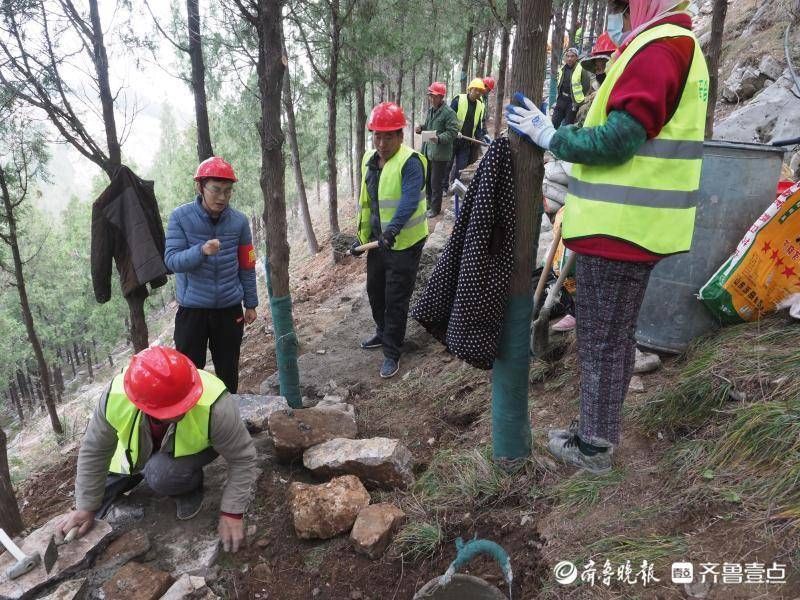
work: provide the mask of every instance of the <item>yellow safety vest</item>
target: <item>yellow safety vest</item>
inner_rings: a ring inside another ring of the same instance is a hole
[[[655,254],[664,256],[688,251],[691,247],[702,164],[704,134],[708,97],[709,76],[706,62],[696,38],[689,30],[670,24],[657,26],[637,36],[612,66],[589,111],[584,127],[597,127],[607,123],[608,104],[613,88],[631,59],[645,46],[659,39],[669,37],[690,37],[695,43],[694,55],[686,82],[675,112],[656,138],[646,141],[629,161],[617,166],[596,166],[575,164],[569,182],[562,233],[565,240],[604,236],[627,241]]]
[[[582,104],[585,100],[585,96],[583,91],[582,78],[583,69],[580,63],[578,61],[573,69],[571,80],[571,86],[573,98],[576,104]],[[560,90],[563,77],[563,73],[564,67],[562,66],[559,70],[558,83],[558,89]]]
[[[118,443],[108,471],[113,473],[124,474],[133,473],[139,461],[139,432],[144,414],[128,398],[125,393],[123,383],[124,371],[113,379],[108,396],[105,415],[108,422],[117,432]],[[174,451],[175,458],[199,453],[211,446],[210,435],[210,420],[211,406],[226,390],[225,384],[215,376],[203,370],[198,370],[203,386],[203,392],[198,402],[176,425]]]
[[[459,127],[462,127],[468,111],[469,106],[468,95],[466,94],[459,94],[458,99],[458,104],[457,117],[459,121]],[[473,122],[473,129],[469,137],[475,137],[478,127],[482,122],[485,108],[483,101],[479,97],[476,102],[475,112]]]
[[[385,164],[381,172],[378,188],[378,204],[382,231],[390,223],[400,203],[402,194],[402,169],[406,162],[415,154],[422,161],[424,180],[427,172],[427,158],[404,144],[400,148]],[[426,214],[426,206],[423,200],[425,187],[423,183],[417,208],[396,237],[392,250],[402,250],[410,247],[427,237],[429,232]],[[362,160],[362,173],[359,203],[358,237],[361,244],[367,243],[372,235],[370,220],[371,213],[369,196],[366,185],[367,163],[377,151],[373,149],[366,152]]]

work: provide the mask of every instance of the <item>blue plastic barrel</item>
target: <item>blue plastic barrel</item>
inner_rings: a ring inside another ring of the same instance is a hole
[[[691,252],[661,260],[652,273],[637,325],[636,340],[642,346],[662,352],[677,353],[684,351],[692,340],[717,328],[719,323],[697,298],[699,290],[733,252],[748,229],[775,199],[783,155],[782,149],[764,145],[711,141],[705,143],[698,206]]]

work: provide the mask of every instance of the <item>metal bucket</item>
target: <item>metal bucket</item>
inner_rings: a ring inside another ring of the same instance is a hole
[[[484,580],[470,575],[460,574],[455,574],[446,586],[440,586],[440,576],[431,580],[414,595],[413,600],[508,600],[508,597],[497,588]]]
[[[659,261],[652,273],[637,323],[636,340],[641,345],[658,351],[677,353],[684,351],[692,340],[717,328],[719,324],[696,297],[699,290],[731,254],[747,230],[775,199],[783,155],[783,149],[763,145],[713,141],[704,143],[703,165],[693,241],[690,252]]]

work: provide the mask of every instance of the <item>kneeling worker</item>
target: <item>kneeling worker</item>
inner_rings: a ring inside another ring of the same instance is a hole
[[[224,550],[236,552],[244,539],[243,515],[256,477],[256,451],[252,440],[239,415],[238,407],[221,380],[206,371],[198,370],[186,356],[171,348],[153,346],[133,356],[127,369],[115,377],[95,409],[80,448],[75,485],[75,509],[58,524],[57,530],[64,534],[77,526],[79,537],[92,528],[95,518],[103,517],[118,496],[134,488],[144,479],[154,492],[172,497],[176,500],[178,520],[189,520],[200,511],[203,498],[203,467],[221,454],[228,464],[227,482],[222,494],[218,531]]]
[[[382,378],[390,378],[398,372],[401,349],[405,336],[409,304],[414,287],[421,254],[428,232],[424,195],[427,161],[425,157],[403,143],[403,131],[406,121],[402,108],[395,103],[385,102],[373,108],[367,127],[373,133],[374,149],[367,150],[362,160],[362,172],[357,235],[358,239],[351,251],[355,256],[364,253],[354,249],[359,245],[378,240],[379,248],[369,251],[367,258],[367,292],[377,333],[360,344],[363,349],[383,348],[384,360],[379,373]]]

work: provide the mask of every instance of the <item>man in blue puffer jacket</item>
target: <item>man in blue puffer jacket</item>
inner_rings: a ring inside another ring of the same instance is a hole
[[[224,382],[229,392],[237,393],[240,348],[245,324],[250,324],[256,319],[257,293],[255,267],[255,252],[248,220],[245,215],[229,206],[234,184],[237,180],[231,165],[219,157],[212,157],[199,164],[194,178],[198,194],[194,201],[180,206],[170,215],[166,237],[165,264],[176,276],[177,299],[179,306],[175,321],[174,340],[176,349],[189,357],[200,370],[206,365],[207,345],[211,350],[216,376]]]

